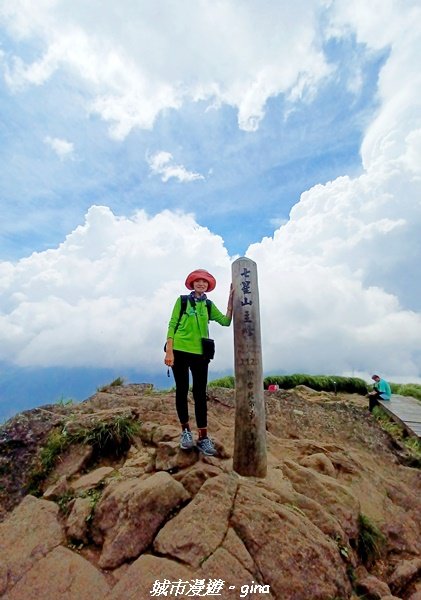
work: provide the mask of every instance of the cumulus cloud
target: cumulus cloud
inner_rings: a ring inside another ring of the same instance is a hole
[[[0,360],[13,362],[20,365],[111,366],[123,365],[158,370],[163,368],[163,348],[169,316],[178,294],[185,292],[184,281],[187,273],[198,267],[210,268],[218,280],[218,288],[214,296],[215,301],[225,309],[229,286],[229,259],[221,238],[196,223],[193,217],[165,211],[154,217],[148,217],[142,210],[131,218],[117,217],[106,207],[92,206],[86,216],[85,223],[74,230],[58,248],[36,253],[15,263],[0,262],[0,288],[2,298],[0,308]],[[228,345],[220,354],[220,361],[230,353]],[[226,338],[228,331],[218,333]]]
[[[224,248],[222,239],[199,225],[192,216],[165,211],[153,217],[140,211],[131,218],[115,216],[107,207],[93,206],[86,216],[85,223],[74,230],[58,248],[36,253],[15,264],[0,262],[1,315],[0,320],[0,360],[10,360],[20,365],[105,366],[139,367],[155,373],[162,369],[162,345],[170,312],[178,294],[183,293],[185,275],[198,266],[210,269],[219,281],[213,299],[221,309],[225,309],[230,276],[231,259]],[[297,371],[366,374],[373,370],[414,379],[419,376],[421,317],[419,312],[404,309],[395,295],[378,286],[364,285],[359,267],[334,260],[335,246],[325,253],[309,239],[313,253],[305,245],[306,236],[317,224],[314,218],[309,220],[297,210],[289,224],[279,229],[273,239],[266,239],[250,248],[248,255],[257,262],[259,273],[264,364],[266,371]],[[210,329],[217,341],[218,353],[211,369],[233,369],[232,332],[214,324]],[[332,190],[328,187],[310,191],[325,197],[325,208],[330,205]],[[379,243],[385,235],[381,227],[373,234]],[[297,246],[297,235],[301,238],[301,253]]]
[[[68,158],[72,156],[74,152],[74,147],[73,143],[63,139],[57,138],[52,138],[48,136],[44,138],[44,143],[48,145],[55,152],[59,158],[63,160],[63,159]]]
[[[204,175],[187,170],[183,165],[174,164],[172,153],[161,151],[154,154],[147,159],[152,173],[161,176],[161,181],[166,182],[172,178],[176,179],[180,182],[189,182],[197,180],[204,180]]]
[[[291,98],[298,100],[312,94],[319,83],[332,72],[322,52],[322,41],[318,33],[317,19],[325,4],[316,1],[298,0],[292,5],[288,2],[269,2],[263,7],[234,0],[222,2],[187,0],[181,3],[170,0],[155,2],[120,3],[117,11],[111,2],[74,0],[71,5],[61,0],[30,3],[25,0],[5,0],[0,9],[0,18],[12,36],[37,41],[43,49],[41,56],[29,62],[17,54],[5,57],[5,79],[10,88],[20,89],[26,85],[42,85],[59,69],[83,80],[91,97],[90,109],[110,124],[110,134],[117,139],[124,139],[134,127],[150,129],[161,111],[170,108],[179,108],[187,101],[205,100],[212,106],[227,104],[237,109],[239,127],[247,131],[255,131],[265,113],[265,106],[268,99],[281,93],[292,93]]]

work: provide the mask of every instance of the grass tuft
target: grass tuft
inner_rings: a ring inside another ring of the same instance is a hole
[[[120,377],[118,377],[115,379],[110,383],[97,388],[98,393],[99,392],[106,392],[111,387],[116,387],[123,386],[124,384],[124,378]]]
[[[40,450],[37,463],[32,472],[27,489],[28,493],[38,496],[42,493],[42,484],[55,465],[58,457],[72,444],[79,443],[93,446],[94,457],[105,455],[119,457],[124,455],[128,450],[134,438],[140,431],[140,422],[125,416],[116,416],[113,420],[105,422],[99,422],[90,427],[77,429],[70,434],[64,429],[55,429],[51,431],[44,446]]]
[[[363,564],[370,567],[377,559],[381,557],[385,547],[387,539],[377,526],[366,516],[361,513],[358,518],[359,531],[357,543],[357,552]]]

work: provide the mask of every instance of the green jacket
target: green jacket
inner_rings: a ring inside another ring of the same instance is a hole
[[[174,333],[179,317],[181,309],[181,298],[179,297],[175,303],[169,323],[167,334],[167,339],[173,339],[173,349],[196,354],[202,354],[201,338],[208,337],[208,312],[205,301],[196,301],[196,311],[188,299],[186,311],[182,316],[176,332]],[[215,321],[223,326],[229,326],[231,322],[231,318],[227,317],[219,311],[219,310],[212,301],[210,316],[210,320]]]

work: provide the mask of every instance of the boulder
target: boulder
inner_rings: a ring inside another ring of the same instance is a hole
[[[107,600],[141,600],[153,597],[151,591],[155,596],[170,597],[175,597],[175,590],[171,588],[171,584],[180,581],[190,582],[194,581],[193,574],[185,565],[164,558],[160,558],[150,555],[141,555],[130,567],[113,589]],[[161,591],[165,591],[165,581],[168,582],[165,595],[158,593],[158,585],[162,585]],[[186,598],[186,595],[179,595],[178,598]]]
[[[200,461],[191,468],[175,474],[174,478],[181,482],[193,498],[206,480],[221,474],[221,468]]]
[[[351,590],[344,563],[341,558],[336,544],[326,536],[308,519],[265,495],[264,490],[257,488],[252,482],[241,481],[229,522],[243,542],[255,565],[255,572],[259,574],[262,583],[269,586],[274,597],[284,600],[322,600],[335,597],[348,597]]]
[[[69,486],[66,475],[63,475],[54,483],[47,488],[42,497],[46,500],[55,500],[59,498],[69,491]]]
[[[90,498],[77,498],[74,502],[70,513],[67,519],[65,527],[67,536],[70,540],[83,542],[84,544],[88,543],[88,525],[87,521],[92,512],[92,504]]]
[[[283,467],[283,472],[288,478],[296,491],[310,498],[317,498],[319,503],[336,519],[347,536],[352,539],[356,539],[359,530],[358,523],[358,516],[360,512],[360,505],[358,500],[353,495],[348,488],[343,485],[336,480],[323,474],[302,466],[291,460],[285,460]]]
[[[181,450],[178,442],[170,441],[163,442],[158,442],[156,453],[155,468],[157,470],[170,471],[182,469],[190,466],[197,462],[198,458],[197,450],[193,448],[189,451]]]
[[[405,560],[398,563],[388,580],[389,586],[393,593],[403,591],[421,572],[421,558],[415,558],[410,560]]]
[[[91,489],[96,487],[103,482],[105,478],[112,474],[116,470],[111,467],[101,467],[91,472],[81,476],[70,484],[70,486],[74,492],[79,492]]]
[[[64,532],[58,520],[59,507],[55,503],[44,500],[39,500],[32,496],[26,496],[22,502],[14,510],[4,522],[0,524],[0,595],[15,585],[30,568],[50,551],[64,541]]]
[[[115,568],[126,560],[138,557],[151,543],[156,533],[163,523],[174,509],[189,500],[190,496],[181,483],[177,482],[167,472],[159,472],[143,480],[129,480],[113,483],[107,487],[96,507],[92,531],[95,542],[99,544],[104,543],[99,563],[102,568]]]
[[[421,581],[415,584],[413,590],[412,589],[408,597],[408,600],[421,600]]]
[[[388,585],[373,575],[367,574],[359,578],[357,577],[355,584],[355,588],[358,594],[370,600],[381,600],[383,597],[391,595],[391,591]]]
[[[87,466],[92,457],[93,450],[92,446],[83,444],[72,444],[58,459],[54,468],[50,475],[48,477],[45,484],[47,487],[51,485],[61,478],[69,478],[81,471]]]
[[[126,459],[122,467],[119,468],[119,472],[124,478],[139,477],[147,473],[149,473],[153,470],[155,461],[155,450],[143,447],[137,448],[132,446],[129,451]]]
[[[335,468],[331,461],[325,454],[321,453],[315,453],[300,460],[300,464],[305,467],[311,468],[319,472],[331,477],[335,477],[336,473]]]
[[[198,567],[206,558],[210,556],[223,541],[228,528],[228,520],[231,512],[238,483],[238,477],[222,474],[206,481],[202,486],[190,504],[183,509],[176,517],[167,522],[156,537],[153,546],[154,550],[160,554],[169,556],[194,567]]]
[[[109,591],[109,587],[104,576],[84,558],[66,548],[59,546],[53,550],[30,569],[6,595],[3,600],[27,600],[31,598],[46,600],[104,600]]]

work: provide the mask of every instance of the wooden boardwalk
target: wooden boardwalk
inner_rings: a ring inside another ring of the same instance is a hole
[[[393,419],[404,427],[410,435],[414,435],[421,439],[421,402],[415,398],[393,394],[390,401],[379,401],[379,403],[382,407],[391,417]]]

